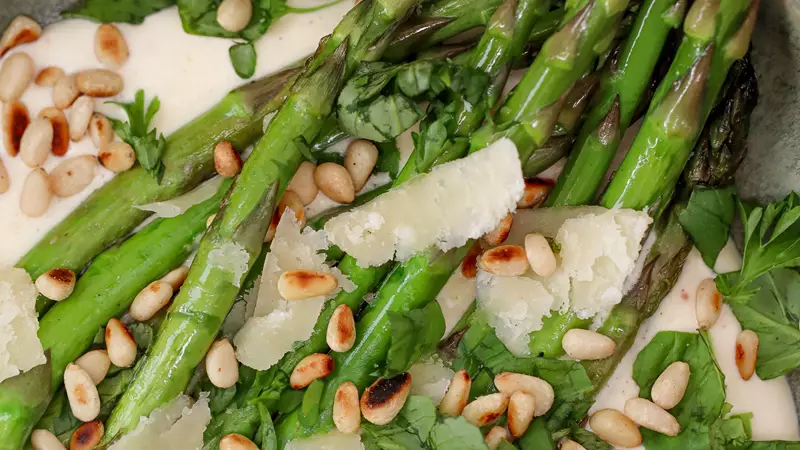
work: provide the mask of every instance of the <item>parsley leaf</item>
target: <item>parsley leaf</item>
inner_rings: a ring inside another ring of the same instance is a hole
[[[165,167],[161,159],[166,144],[166,140],[163,135],[158,133],[156,129],[148,131],[150,123],[160,107],[159,97],[154,97],[148,106],[145,106],[144,91],[138,90],[132,103],[112,102],[122,107],[128,115],[128,123],[115,119],[110,119],[114,130],[121,139],[132,146],[142,167],[153,175],[160,184]]]
[[[142,23],[147,16],[167,7],[174,5],[177,0],[85,0],[82,4],[67,11],[62,14],[65,18],[82,18],[102,23],[120,22],[125,23],[138,24]]]
[[[731,224],[734,218],[735,203],[733,187],[714,189],[698,186],[693,191],[686,207],[679,215],[679,222],[691,237],[695,245],[700,252],[705,263],[710,267],[714,267],[718,255],[727,242],[729,237]]]

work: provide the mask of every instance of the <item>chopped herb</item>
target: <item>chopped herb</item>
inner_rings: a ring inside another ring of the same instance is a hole
[[[734,191],[733,187],[714,189],[698,186],[693,190],[687,206],[679,215],[679,220],[684,229],[691,237],[694,244],[700,252],[704,261],[708,266],[713,268],[719,253],[727,242],[734,217],[735,204]]]
[[[234,69],[238,76],[244,79],[250,78],[254,75],[256,68],[257,57],[254,45],[250,42],[244,43],[235,43],[229,50],[229,55]]]
[[[145,106],[144,91],[138,89],[134,102],[128,103],[114,102],[123,108],[128,116],[128,123],[115,119],[110,119],[114,130],[121,139],[132,146],[142,167],[149,172],[160,182],[165,168],[161,159],[166,144],[166,140],[163,135],[158,133],[156,129],[148,131],[150,123],[160,107],[159,97],[154,97],[148,106]]]
[[[115,22],[137,24],[142,23],[146,17],[160,10],[176,4],[176,0],[86,0],[80,5],[68,10],[62,14],[66,18],[81,18],[91,20],[102,23],[110,23]]]

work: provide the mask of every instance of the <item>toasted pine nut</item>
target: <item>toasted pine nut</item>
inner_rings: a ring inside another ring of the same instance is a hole
[[[355,342],[356,334],[355,323],[353,313],[349,306],[345,304],[340,304],[334,311],[328,324],[326,332],[326,341],[330,349],[335,352],[345,352],[351,349]]]
[[[471,378],[466,370],[461,369],[455,373],[451,382],[444,396],[438,406],[439,412],[444,415],[457,416],[461,414],[468,402],[471,386]]]
[[[327,196],[336,202],[348,204],[353,202],[355,197],[355,188],[352,180],[347,170],[343,166],[331,162],[327,162],[317,166],[314,175],[315,181],[320,190]]]
[[[190,269],[186,266],[179,266],[178,268],[174,269],[165,275],[161,280],[168,283],[172,286],[173,291],[177,291],[182,285],[187,277]]]
[[[40,71],[36,76],[34,81],[38,86],[45,87],[53,87],[56,83],[61,77],[65,76],[65,72],[61,68],[53,66],[48,66]]]
[[[224,436],[220,441],[219,450],[259,450],[259,447],[254,444],[251,440],[246,437],[236,433],[232,433]]]
[[[323,378],[329,374],[334,368],[334,361],[332,357],[323,353],[314,353],[302,359],[293,370],[290,376],[290,384],[293,389],[301,389],[306,387],[311,384],[314,380]]]
[[[69,363],[64,372],[64,384],[72,413],[75,417],[84,422],[88,422],[93,420],[99,415],[100,409],[100,400],[98,392],[94,382],[87,372],[77,364]]]
[[[715,324],[722,310],[722,297],[716,286],[715,282],[712,278],[708,278],[701,281],[696,292],[696,316],[699,329],[707,330]]]
[[[587,450],[582,445],[570,439],[566,438],[565,438],[561,440],[559,449],[562,450]]]
[[[34,450],[66,450],[66,449],[56,436],[46,429],[35,429],[31,435],[31,445]]]
[[[601,439],[613,445],[629,448],[635,447],[641,445],[642,441],[642,436],[636,424],[620,412],[614,409],[603,409],[594,413],[589,420],[589,424],[593,432]]]
[[[64,112],[54,107],[46,107],[38,113],[38,117],[48,119],[50,122],[53,132],[53,136],[51,144],[51,152],[57,156],[63,156],[68,150],[70,144],[69,127],[66,116]]]
[[[123,79],[114,72],[104,69],[92,69],[79,72],[76,76],[76,84],[80,92],[85,95],[92,97],[110,97],[119,94],[124,87]]]
[[[137,294],[130,306],[129,313],[133,319],[142,322],[150,319],[168,304],[173,294],[173,289],[171,284],[161,280],[158,280],[151,283]]]
[[[12,100],[3,104],[3,128],[2,133],[5,147],[8,154],[13,157],[17,155],[20,150],[22,137],[30,122],[30,120],[27,108],[23,103],[17,100]]]
[[[506,410],[509,400],[510,395],[503,393],[495,393],[478,397],[474,400],[465,406],[462,412],[462,416],[470,423],[478,427],[482,427],[491,423],[498,419]]]
[[[287,300],[302,300],[314,297],[328,295],[338,288],[338,282],[334,276],[327,273],[305,270],[294,270],[284,272],[280,275],[278,283],[278,290],[281,296]]]
[[[218,174],[223,177],[234,177],[241,171],[242,165],[242,161],[238,153],[229,141],[221,141],[215,146],[214,153],[214,162],[215,168]]]
[[[75,286],[76,278],[72,270],[65,268],[55,268],[44,273],[37,278],[35,284],[40,294],[54,301],[60,301],[66,299],[72,292]]]
[[[504,245],[488,250],[483,253],[479,259],[479,266],[485,271],[492,274],[502,276],[518,276],[523,274],[528,270],[529,266],[525,251],[522,247],[515,245]]]
[[[664,410],[654,403],[648,400],[640,398],[632,398],[626,401],[624,409],[626,416],[641,426],[668,436],[676,436],[680,431],[680,426],[677,420],[671,414]]]
[[[314,163],[307,161],[303,161],[289,183],[287,189],[296,193],[301,200],[304,206],[309,205],[316,197],[319,190],[314,179],[314,174],[316,167]]]
[[[514,438],[518,438],[523,435],[532,421],[534,416],[536,399],[533,395],[522,391],[518,391],[510,396],[508,406],[508,427],[511,434]]]
[[[113,364],[119,367],[129,367],[134,363],[137,351],[135,342],[131,334],[122,322],[115,318],[111,318],[107,324],[105,331],[105,342],[109,358]]]
[[[87,96],[80,96],[73,104],[69,113],[69,125],[70,137],[72,141],[79,141],[85,135],[89,125],[89,123],[94,112],[94,104],[92,98]]]
[[[503,440],[510,441],[510,437],[508,431],[504,427],[498,426],[493,426],[486,434],[484,437],[484,440],[487,446],[491,450],[497,450],[500,444]]]
[[[55,84],[53,85],[52,98],[54,106],[62,110],[70,107],[80,94],[76,82],[76,77],[73,75],[64,75],[56,80]]]
[[[210,228],[214,221],[217,215],[216,213],[209,215],[206,220],[206,228]]]
[[[91,118],[89,124],[89,135],[96,148],[102,149],[107,145],[113,142],[115,134],[111,122],[105,115],[98,113],[94,113]]]
[[[564,336],[562,342],[562,346],[569,357],[578,360],[597,360],[606,358],[612,356],[616,350],[616,346],[615,342],[606,336],[593,331],[582,329],[571,329]]]
[[[238,32],[244,29],[250,21],[252,16],[252,5],[251,0],[223,0],[219,5],[217,12],[217,23],[224,29],[231,32]]]
[[[104,435],[104,424],[99,420],[95,420],[90,422],[82,424],[72,435],[70,443],[70,450],[93,450],[100,442]]]
[[[353,182],[355,192],[359,192],[364,186],[371,175],[377,162],[379,154],[377,147],[371,141],[361,139],[351,142],[344,155],[344,166],[347,170]]]
[[[4,163],[0,159],[0,194],[7,192],[10,187],[10,178]]]
[[[553,186],[554,185],[550,182],[536,178],[525,180],[525,187],[523,195],[517,204],[517,208],[520,209],[534,208],[540,206],[547,197]]]
[[[20,199],[20,209],[27,217],[40,217],[48,208],[52,198],[52,193],[50,189],[50,183],[48,174],[42,168],[38,167],[30,171],[24,182]]]
[[[128,46],[122,34],[118,28],[111,24],[102,24],[97,28],[94,43],[94,51],[97,58],[101,63],[109,67],[118,68],[127,61],[129,54]]]
[[[127,142],[111,142],[101,148],[99,153],[98,158],[102,166],[115,173],[119,173],[128,170],[134,165],[136,158],[134,149]]]
[[[360,407],[364,418],[371,423],[378,425],[384,425],[390,422],[397,416],[404,405],[410,393],[411,387],[411,376],[408,372],[400,374],[388,379],[384,378],[380,378],[367,388],[363,393],[360,400]]]
[[[484,235],[482,239],[490,246],[494,246],[502,244],[507,239],[513,224],[513,215],[509,212],[498,224],[494,229]]]
[[[536,417],[546,414],[552,406],[554,401],[554,391],[551,385],[547,382],[539,378],[530,375],[508,372],[503,372],[494,377],[494,383],[499,392],[505,393],[509,395],[520,391],[528,393],[534,396],[536,400],[535,413]]]
[[[283,194],[278,204],[277,210],[281,215],[288,208],[295,212],[295,218],[301,229],[305,226],[306,221],[304,205],[298,194],[290,190],[286,190]]]
[[[735,360],[741,378],[746,381],[751,378],[755,371],[757,356],[759,345],[759,338],[757,334],[751,330],[742,330],[736,338],[735,351]]]
[[[680,361],[675,361],[666,368],[659,376],[656,380],[651,390],[651,396],[654,403],[665,410],[669,410],[677,405],[683,397],[687,388],[690,375],[690,368],[687,363]]]
[[[75,364],[79,365],[91,378],[95,385],[99,384],[106,376],[111,364],[108,354],[106,350],[92,350],[79,357],[75,362]]]
[[[43,165],[51,151],[53,138],[53,127],[48,119],[41,118],[37,118],[32,121],[23,134],[20,144],[20,157],[25,164],[30,167],[38,167]]]
[[[51,189],[54,195],[63,198],[72,196],[80,192],[88,186],[94,178],[97,165],[97,159],[93,156],[87,154],[67,159],[54,168],[50,175]]]
[[[35,71],[34,62],[28,54],[23,52],[17,52],[7,58],[0,69],[0,101],[7,102],[19,99],[33,78]]]
[[[229,340],[223,338],[215,341],[206,355],[205,364],[206,369],[209,379],[214,386],[221,388],[228,388],[234,386],[239,378],[239,368],[234,349]]]
[[[335,394],[333,406],[333,421],[338,431],[349,434],[358,432],[361,422],[361,415],[359,403],[359,396],[357,387],[351,382],[343,382],[337,389]]]
[[[478,265],[477,260],[483,250],[479,241],[476,241],[469,250],[461,264],[460,269],[462,276],[466,278],[476,278]]]
[[[529,263],[533,271],[538,275],[543,277],[547,277],[551,275],[555,272],[557,264],[554,253],[545,237],[538,233],[531,233],[526,236],[524,241],[526,254]]]
[[[0,58],[10,49],[19,45],[36,41],[40,37],[42,30],[41,26],[34,20],[29,17],[22,15],[18,15],[12,20],[3,32],[0,38]]]

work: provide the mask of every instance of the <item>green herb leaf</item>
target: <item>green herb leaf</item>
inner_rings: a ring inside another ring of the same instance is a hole
[[[733,187],[714,189],[698,186],[693,190],[687,206],[679,215],[679,221],[688,234],[692,237],[693,242],[700,252],[705,262],[709,267],[713,267],[720,252],[727,242],[729,237],[731,224],[734,218],[735,201]]]
[[[521,450],[557,450],[551,434],[547,428],[545,420],[535,420],[529,427],[520,439],[519,438],[518,444]]]
[[[276,431],[270,413],[263,404],[259,404],[258,407],[262,423],[261,423],[259,435],[260,439],[261,450],[278,450],[278,443]]]
[[[286,414],[294,410],[302,404],[304,395],[304,391],[293,389],[286,389],[281,394],[277,405],[278,411],[282,414]]]
[[[325,385],[323,381],[319,379],[315,379],[308,387],[305,392],[298,416],[300,423],[307,427],[312,427],[317,423],[319,415],[320,402]]]
[[[273,21],[286,14],[288,10],[285,0],[253,0],[253,7],[251,20],[245,28],[238,32],[233,32],[223,29],[216,20],[218,7],[222,0],[178,0],[177,2],[184,31],[191,34],[217,37],[238,38],[250,41],[254,41],[264,34],[273,22]]]
[[[401,155],[395,140],[390,140],[388,141],[376,144],[379,149],[379,155],[375,169],[376,172],[388,172],[392,180],[396,179],[400,171],[400,165]]]
[[[386,378],[407,371],[413,364],[426,354],[434,350],[444,334],[445,328],[444,317],[438,302],[431,302],[423,308],[409,311],[404,313],[398,312],[389,312],[389,317],[391,329],[391,344],[387,354],[386,365]]]
[[[480,429],[469,423],[462,417],[448,417],[434,425],[429,436],[428,442],[431,449],[438,450],[486,450],[486,446]]]
[[[421,396],[409,396],[399,415],[408,423],[410,429],[414,431],[417,436],[424,438],[428,436],[436,423],[437,417],[436,407],[433,402],[429,397]]]
[[[234,70],[239,77],[245,79],[251,78],[254,74],[256,69],[257,57],[254,46],[251,41],[244,43],[237,43],[230,47],[229,54]]]
[[[110,23],[114,22],[138,24],[142,23],[146,17],[160,10],[176,4],[176,0],[86,0],[81,4],[61,14],[66,18],[81,18],[103,23]]]
[[[115,119],[110,119],[112,126],[119,137],[133,147],[140,165],[154,176],[160,183],[164,170],[164,166],[161,159],[166,143],[166,139],[154,129],[148,132],[150,123],[161,106],[157,96],[150,103],[146,108],[143,90],[138,90],[132,103],[111,102],[123,107],[128,116],[128,123]]]
[[[613,450],[613,447],[609,444],[602,440],[593,433],[583,428],[576,428],[571,429],[570,438],[581,445],[587,450]]]

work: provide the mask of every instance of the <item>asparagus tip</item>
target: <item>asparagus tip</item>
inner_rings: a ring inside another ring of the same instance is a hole
[[[714,50],[713,43],[709,43],[702,55],[682,78],[676,82],[657,108],[654,114],[658,120],[662,120],[668,133],[686,136],[693,136],[697,134],[702,126],[700,116],[705,98],[707,80],[711,69]]]
[[[730,61],[743,58],[748,51],[757,16],[757,12],[759,4],[759,0],[752,0],[745,17],[740,27],[725,45],[724,50],[725,58]]]
[[[683,21],[686,14],[686,10],[688,5],[688,0],[676,0],[674,4],[668,9],[664,12],[662,16],[666,24],[676,29]]]
[[[590,16],[596,0],[591,0],[580,10],[565,24],[545,42],[542,51],[546,55],[548,60],[563,65],[571,67],[577,57],[578,45],[582,40],[582,36],[587,29]]]
[[[598,139],[603,146],[608,146],[619,139],[620,129],[620,123],[621,111],[619,94],[617,94],[608,113],[604,117],[598,125],[595,132]]]
[[[705,41],[712,39],[714,35],[716,24],[717,14],[720,8],[720,0],[696,0],[692,5],[687,14],[684,23],[684,32],[690,36]]]

